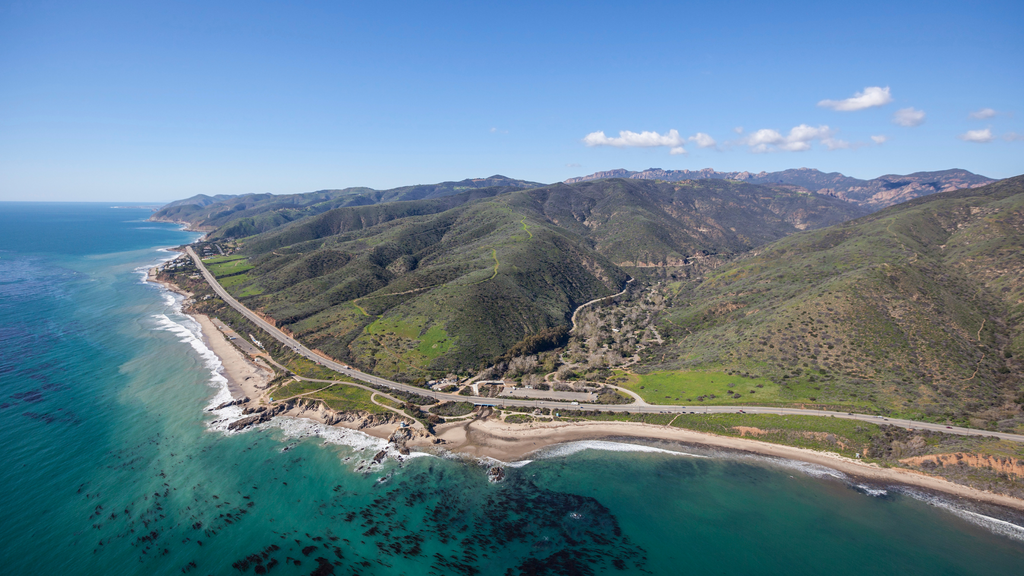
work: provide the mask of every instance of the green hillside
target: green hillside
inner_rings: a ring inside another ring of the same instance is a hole
[[[1021,329],[1024,295],[1024,176],[977,188],[937,194],[899,205],[851,222],[784,238],[705,275],[701,282],[666,285],[671,304],[656,323],[667,342],[644,351],[641,373],[670,382],[686,379],[672,374],[719,373],[719,382],[746,382],[742,377],[767,379],[771,400],[891,411],[920,419],[953,420],[980,426],[1013,429],[1020,425],[1021,366],[1018,360],[1024,353],[1024,333]],[[683,385],[671,397],[693,398]],[[755,403],[756,395],[743,397],[743,403]]]
[[[476,367],[542,328],[565,324],[572,309],[589,299],[617,292],[629,277],[573,234],[514,210],[500,202],[470,201],[448,210],[429,214],[428,205],[436,208],[440,201],[425,201],[349,209],[320,216],[267,237],[254,237],[242,252],[250,254],[254,268],[246,272],[249,281],[228,288],[296,333],[306,344],[382,374],[411,378]],[[316,237],[278,249],[285,239],[303,238]],[[389,216],[376,225],[369,216]],[[409,213],[401,217],[393,212],[401,207]]]
[[[722,180],[685,181],[672,183],[629,179],[610,179],[572,184],[559,184],[514,194],[509,202],[514,206],[532,210],[553,223],[588,238],[597,250],[623,267],[685,266],[712,256],[728,257],[801,230],[819,228],[848,220],[867,211],[837,199],[809,193]]]
[[[409,380],[480,368],[522,341],[546,329],[568,325],[574,310],[584,302],[620,291],[628,279],[653,266],[694,267],[696,263],[728,259],[751,248],[805,228],[820,227],[861,213],[859,209],[834,198],[733,182],[715,181],[671,184],[647,181],[610,180],[512,191],[501,187],[478,188],[435,198],[338,208],[284,224],[264,233],[240,239],[241,251],[215,266],[224,286],[247,304],[291,330],[308,345],[369,370]],[[241,221],[233,221],[213,234],[214,239],[235,234]]]

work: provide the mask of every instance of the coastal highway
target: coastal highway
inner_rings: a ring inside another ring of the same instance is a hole
[[[780,408],[757,406],[700,406],[654,405],[639,403],[619,405],[587,404],[572,405],[562,402],[535,400],[477,397],[442,393],[385,379],[353,369],[318,355],[262,318],[233,298],[207,269],[190,245],[186,250],[210,286],[225,302],[277,340],[297,353],[342,374],[380,386],[413,393],[440,401],[471,402],[499,407],[508,406],[518,406],[566,411],[573,410],[598,410],[614,412],[680,414],[685,413],[709,414],[742,412],[753,414],[801,415],[850,419],[880,424],[887,424],[915,430],[927,430],[969,436],[986,436],[1024,443],[1024,435],[990,431],[864,414],[795,408]]]

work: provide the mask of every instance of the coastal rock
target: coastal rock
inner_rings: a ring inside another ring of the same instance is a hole
[[[258,413],[252,415],[233,422],[228,425],[228,430],[235,431],[242,430],[251,426],[271,420],[275,416],[284,413],[292,407],[291,403],[285,404],[278,404],[269,408],[263,407],[259,407]]]
[[[214,408],[209,409],[208,411],[216,411],[232,406],[236,405],[240,405],[248,403],[251,399],[247,396],[243,397],[243,398],[222,403]]]
[[[239,431],[262,421],[262,416],[258,415],[240,419],[228,425],[228,430],[235,431]]]
[[[503,468],[499,466],[492,466],[487,473],[488,480],[493,483],[497,483],[503,481],[505,478],[506,474]]]

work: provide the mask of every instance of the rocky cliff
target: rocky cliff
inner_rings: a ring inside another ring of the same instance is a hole
[[[672,182],[686,180],[719,179],[733,180],[765,185],[783,185],[797,187],[806,191],[836,197],[861,206],[876,210],[919,197],[939,192],[983,186],[995,180],[960,169],[931,172],[919,172],[907,175],[886,175],[870,180],[863,180],[846,176],[837,172],[827,173],[808,168],[793,169],[776,172],[719,172],[710,168],[698,170],[665,170],[658,168],[651,168],[640,172],[617,169],[569,179],[564,182],[571,183],[610,178],[625,178],[643,180],[659,180]]]

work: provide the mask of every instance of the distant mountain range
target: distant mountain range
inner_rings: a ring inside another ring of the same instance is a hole
[[[795,186],[808,191],[839,198],[873,210],[877,210],[915,198],[935,193],[967,188],[976,188],[991,183],[995,180],[960,169],[929,172],[919,172],[907,175],[886,175],[870,180],[863,180],[846,176],[837,172],[827,173],[808,168],[791,169],[777,172],[719,172],[709,168],[698,170],[664,170],[657,167],[638,172],[620,169],[601,172],[565,180],[568,184],[608,178],[625,178],[643,180],[660,180],[670,182],[709,179],[732,180],[758,184],[782,185]]]
[[[434,184],[406,186],[387,190],[379,190],[363,187],[322,190],[314,192],[281,195],[267,194],[218,195],[213,197],[202,194],[167,204],[155,212],[151,220],[158,221],[186,223],[194,230],[213,231],[229,222],[233,224],[232,228],[220,231],[222,235],[240,237],[267,231],[292,221],[322,213],[336,208],[371,205],[383,203],[439,198],[473,190],[505,191],[541,187],[545,184],[507,178],[499,174],[486,178],[477,178]]]

